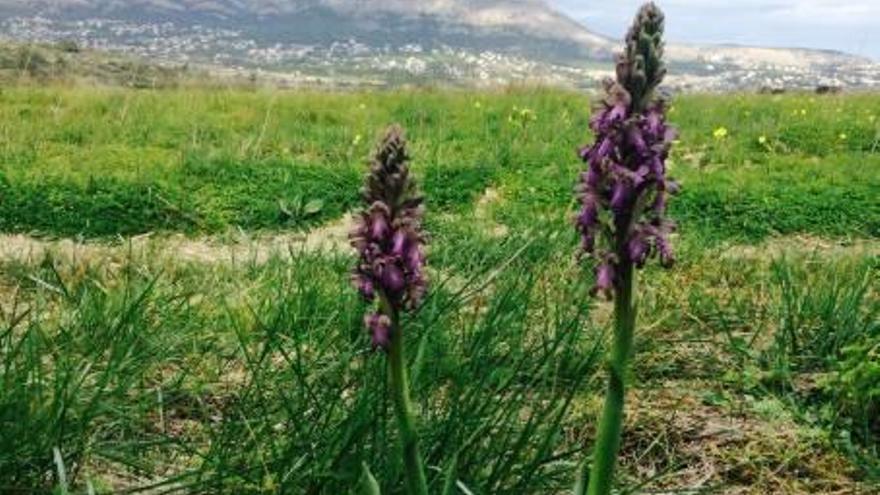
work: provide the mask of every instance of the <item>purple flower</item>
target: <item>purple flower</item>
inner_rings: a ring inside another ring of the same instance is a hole
[[[665,215],[667,203],[667,195],[666,191],[657,191],[655,195],[654,201],[652,205],[652,209],[657,217],[662,217]]]
[[[668,233],[672,230],[672,226],[670,225],[662,229],[659,229],[654,238],[657,251],[659,255],[661,266],[668,268],[672,267],[675,262],[675,258],[668,240]]]
[[[610,208],[615,211],[622,211],[627,207],[627,203],[630,197],[631,192],[629,186],[624,179],[619,178],[612,188],[612,194],[610,202]]]
[[[650,247],[645,235],[641,232],[633,234],[627,244],[627,251],[628,259],[638,267],[642,267],[646,262]]]
[[[353,276],[353,281],[355,286],[364,299],[368,300],[372,300],[375,296],[375,292],[373,284],[371,279],[362,275],[359,273]]]
[[[407,232],[401,229],[395,232],[392,238],[392,254],[396,256],[402,256],[406,252],[407,240]]]
[[[362,193],[365,206],[355,217],[355,224],[349,235],[351,244],[357,252],[359,260],[352,277],[354,286],[367,301],[373,301],[377,298],[387,304],[387,311],[396,312],[415,309],[420,305],[426,291],[424,241],[421,226],[423,211],[423,200],[410,176],[405,141],[401,127],[392,126],[387,132],[371,163]],[[375,318],[366,320],[375,346],[381,347],[390,334]]]
[[[364,316],[364,323],[370,334],[373,349],[380,348],[387,351],[390,344],[391,336],[391,319],[386,315],[375,313]]]
[[[388,263],[387,260],[380,263],[376,272],[380,275],[381,286],[387,294],[392,300],[396,300],[405,286],[404,271],[394,263]]]
[[[588,167],[580,175],[575,191],[581,208],[575,222],[582,239],[582,250],[597,262],[595,293],[611,294],[616,273],[620,273],[621,263],[630,263],[641,268],[651,257],[656,257],[665,268],[675,263],[668,238],[675,225],[665,218],[669,196],[678,193],[678,184],[666,177],[666,162],[676,131],[666,123],[666,103],[656,92],[665,74],[661,37],[663,29],[663,16],[655,6],[649,5],[641,10],[627,36],[625,51],[618,59],[616,80],[605,81],[605,96],[596,107],[590,122],[590,128],[595,136],[593,144],[580,149],[578,154]]]
[[[631,125],[627,130],[627,141],[635,153],[640,154],[647,152],[646,136],[643,134],[643,130],[637,125]]]
[[[615,270],[614,266],[609,260],[596,267],[596,284],[592,291],[594,295],[601,293],[609,300],[612,298],[615,280]]]
[[[381,242],[387,238],[390,230],[389,224],[390,210],[388,206],[384,203],[377,201],[370,208],[367,223],[368,227],[369,239],[374,242]]]

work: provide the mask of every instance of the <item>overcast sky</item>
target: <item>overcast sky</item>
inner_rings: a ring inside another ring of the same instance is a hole
[[[658,5],[667,13],[667,32],[670,40],[680,42],[707,42],[792,47],[831,48],[880,60],[880,0],[657,0]],[[644,0],[548,0],[555,6],[583,23],[594,31],[619,38],[623,35],[636,10]]]

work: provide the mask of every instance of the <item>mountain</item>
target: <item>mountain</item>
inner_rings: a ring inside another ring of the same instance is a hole
[[[500,53],[544,57],[559,61],[578,57],[599,58],[610,56],[612,44],[608,39],[590,32],[575,22],[552,9],[541,0],[199,0],[0,0],[0,13],[19,15],[39,15],[53,21],[81,21],[91,19],[107,19],[145,23],[174,23],[182,26],[195,24],[237,31],[260,44],[323,45],[354,39],[372,46],[392,45],[398,47],[417,44],[428,50],[442,46],[494,51]]]
[[[246,72],[268,71],[293,82],[314,78],[329,81],[346,77],[381,84],[438,81],[468,84],[493,84],[529,80],[588,87],[607,74],[618,43],[595,33],[550,7],[544,0],[0,0],[0,35],[8,39],[31,41],[73,41],[85,47],[124,51],[152,59],[203,64]],[[737,47],[672,45],[668,49],[674,75],[673,85],[703,89],[725,89],[752,86],[873,85],[875,72],[866,60],[834,52]]]

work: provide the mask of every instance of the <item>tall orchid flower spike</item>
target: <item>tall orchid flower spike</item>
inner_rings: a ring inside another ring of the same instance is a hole
[[[370,334],[373,348],[385,351],[388,359],[388,374],[401,440],[407,492],[411,495],[427,495],[427,486],[423,464],[419,451],[416,427],[409,392],[401,314],[419,308],[426,291],[424,240],[421,227],[423,212],[423,201],[410,174],[403,130],[398,126],[392,126],[387,131],[374,156],[362,191],[363,209],[357,214],[354,227],[350,234],[350,240],[359,257],[352,278],[355,286],[366,301],[375,303],[375,310],[364,317],[365,325]]]
[[[656,257],[663,267],[671,267],[675,261],[668,237],[676,226],[666,216],[667,200],[679,190],[678,185],[667,177],[666,160],[676,133],[666,122],[666,103],[657,90],[666,72],[663,62],[664,15],[656,5],[648,3],[640,9],[626,38],[625,52],[618,57],[615,80],[605,82],[605,98],[598,104],[589,126],[595,137],[594,143],[580,150],[580,158],[587,164],[576,185],[576,194],[580,207],[575,223],[581,238],[582,254],[593,263],[596,282],[592,293],[614,301],[615,328],[609,363],[609,381],[606,400],[598,430],[591,467],[582,466],[575,492],[579,494],[602,495],[610,494],[622,428],[626,374],[631,357],[637,310],[634,289],[637,270]]]

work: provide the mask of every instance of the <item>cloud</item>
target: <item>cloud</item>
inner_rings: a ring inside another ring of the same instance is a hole
[[[737,43],[776,46],[798,46],[835,49],[880,58],[880,0],[736,0],[658,0],[658,4],[667,12],[669,37],[674,41],[689,42]],[[620,36],[643,0],[619,0],[612,2],[586,4],[585,0],[549,0],[552,4],[593,29],[607,35]]]
[[[764,18],[771,17],[827,24],[839,22],[846,24],[863,24],[872,23],[880,29],[880,3],[876,0],[740,0],[733,2],[726,0],[666,0],[657,3],[666,11],[693,16],[707,16],[715,14],[732,14],[740,18]],[[643,1],[639,0],[619,0],[609,7],[608,2],[600,6],[584,6],[583,0],[549,0],[553,4],[572,14],[584,17],[612,15],[618,12],[634,12]]]
[[[812,0],[803,2],[792,2],[785,13],[789,19],[819,25],[857,26],[862,25],[880,28],[880,3],[875,0],[849,1]]]

